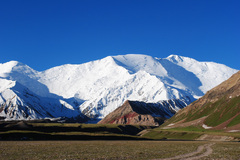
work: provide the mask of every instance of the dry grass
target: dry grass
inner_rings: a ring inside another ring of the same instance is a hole
[[[235,143],[231,142],[219,142],[212,146],[213,152],[210,156],[205,159],[216,159],[233,160],[239,160],[240,158],[240,143],[238,142]]]
[[[198,146],[210,142],[188,141],[0,141],[0,159],[8,160],[9,159],[30,160],[51,159],[140,159],[138,160],[144,159],[165,158],[174,156],[190,152],[196,150]],[[212,147],[214,151],[209,157],[203,159],[217,159],[221,158],[232,159],[239,159],[240,147],[240,143],[226,142],[218,142]]]
[[[0,155],[1,159],[22,159],[26,160],[29,159],[33,160],[46,159],[149,159],[161,157],[167,157],[192,151],[197,148],[198,144],[186,142],[172,142],[150,141],[2,141],[0,144]]]

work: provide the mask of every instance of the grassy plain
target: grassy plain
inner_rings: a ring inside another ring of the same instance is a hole
[[[206,141],[181,141],[184,140],[193,140],[205,134],[240,137],[239,133],[227,133],[216,131],[209,131],[199,128],[192,127],[173,129],[163,130],[160,128],[151,129],[154,127],[144,126],[116,125],[82,124],[74,123],[41,123],[19,122],[2,122],[0,125],[0,159],[9,160],[7,159],[14,160],[16,159],[21,160],[66,159],[114,159],[145,159],[153,159],[173,157],[179,155],[195,151],[200,146],[207,143],[213,143]],[[213,153],[202,159],[240,159],[240,142],[213,142],[215,143],[212,147]],[[145,129],[150,131],[142,136],[137,136],[137,133]],[[179,138],[179,142],[175,140]],[[159,141],[161,139],[164,141]]]
[[[92,159],[98,160],[103,159],[119,159],[140,160],[173,157],[182,154],[188,153],[196,150],[198,146],[205,144],[210,142],[202,141],[0,141],[0,155],[1,159],[8,160],[25,160],[32,159],[30,160],[55,159],[85,159],[83,160]],[[202,159],[239,159],[240,147],[240,143],[236,142],[217,142],[212,146],[214,153]]]

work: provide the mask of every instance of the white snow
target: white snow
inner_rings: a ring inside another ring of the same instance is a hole
[[[8,80],[0,78],[0,92],[2,92],[7,89],[9,88],[13,88],[11,87],[15,86],[15,81]]]
[[[209,90],[218,85],[225,80],[226,80],[230,77],[228,76],[231,75],[237,72],[237,70],[230,68],[225,65],[212,62],[199,62],[194,59],[186,57],[175,55],[170,55],[167,59],[175,64],[176,64],[184,68],[188,71],[191,72],[200,80],[201,84],[199,87],[200,90],[204,93],[205,93]]]
[[[209,126],[206,126],[208,125],[204,124],[201,126],[205,129],[211,129],[213,127]]]
[[[221,64],[210,62],[199,62],[191,58],[181,56],[173,55],[166,58],[155,58],[145,55],[137,55],[131,54],[129,55],[109,56],[99,60],[77,65],[68,64],[51,68],[42,72],[35,71],[28,66],[15,61],[0,64],[0,94],[2,95],[5,90],[13,88],[17,82],[31,91],[37,96],[56,99],[57,103],[62,104],[69,112],[69,117],[71,112],[68,110],[76,111],[76,109],[90,115],[97,117],[102,118],[122,104],[126,100],[137,100],[147,102],[158,102],[162,100],[177,99],[181,99],[187,96],[192,99],[202,97],[206,92],[227,79],[233,74],[238,71]],[[2,98],[2,103],[12,97],[5,94]],[[67,99],[74,99],[74,101],[67,101]],[[22,92],[15,89],[15,92]],[[63,114],[59,112],[59,117]],[[179,107],[174,109],[178,111]]]

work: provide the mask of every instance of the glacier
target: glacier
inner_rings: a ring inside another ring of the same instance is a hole
[[[68,64],[55,67],[49,69],[41,72],[37,71],[26,65],[16,61],[12,61],[0,64],[0,117],[6,120],[25,119],[36,119],[47,118],[66,117],[70,118],[86,116],[90,118],[97,118],[101,119],[120,106],[127,100],[140,101],[154,103],[166,100],[183,99],[190,98],[188,104],[202,96],[209,90],[216,86],[238,71],[225,65],[212,62],[200,62],[194,59],[177,55],[171,55],[166,58],[156,58],[147,55],[133,54],[127,55],[109,56],[102,59],[82,64]],[[181,108],[174,107],[177,111]]]

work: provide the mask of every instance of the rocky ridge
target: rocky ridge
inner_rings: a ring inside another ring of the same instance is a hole
[[[120,124],[141,125],[160,126],[165,120],[171,117],[177,112],[174,108],[179,108],[181,109],[185,107],[190,103],[190,99],[185,99],[183,100],[167,100],[156,103],[148,103],[137,101],[128,101],[130,100],[125,101],[123,105],[119,107],[115,110],[109,114],[99,122],[97,123],[102,124]]]

